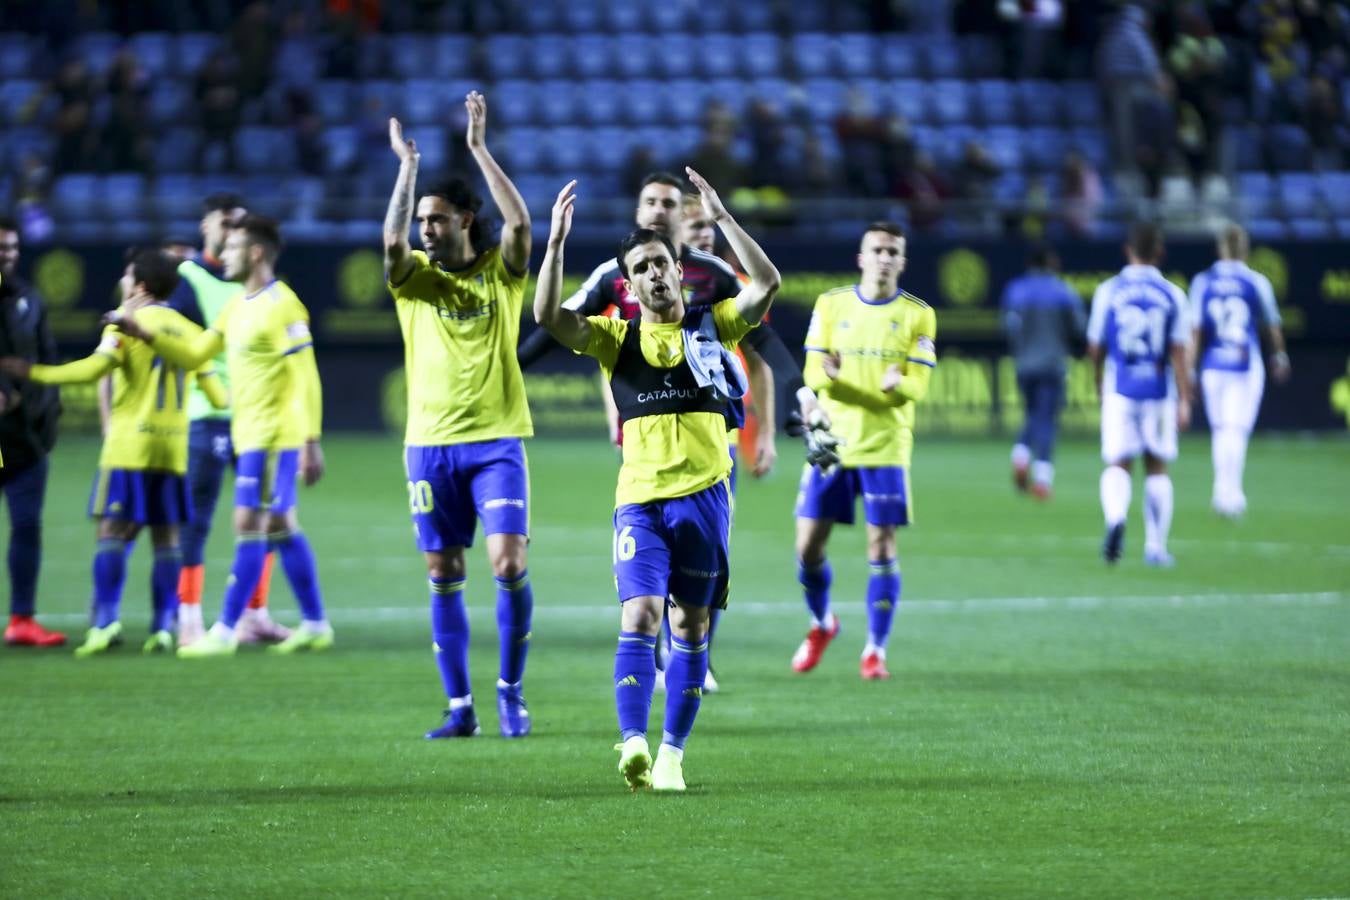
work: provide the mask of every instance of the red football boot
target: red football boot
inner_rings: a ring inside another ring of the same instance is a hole
[[[819,626],[814,626],[809,630],[808,634],[792,658],[792,667],[794,671],[801,673],[809,672],[818,664],[826,648],[839,632],[840,626],[837,616],[832,614],[829,629]]]
[[[6,644],[14,646],[28,646],[43,647],[60,646],[66,644],[66,636],[62,633],[47,629],[35,621],[32,616],[13,615],[4,633],[4,640]]]
[[[865,680],[879,680],[888,679],[892,677],[886,667],[884,658],[879,653],[873,652],[862,657],[860,668],[861,677]]]

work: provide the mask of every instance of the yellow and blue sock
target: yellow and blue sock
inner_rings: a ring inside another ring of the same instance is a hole
[[[656,637],[634,632],[621,631],[619,635],[614,668],[615,698],[618,722],[623,739],[646,734],[656,675],[655,660]]]
[[[497,592],[496,607],[500,652],[499,679],[509,685],[519,684],[523,677],[531,636],[533,596],[527,571],[522,571],[517,578],[496,578]]]
[[[471,695],[468,656],[470,632],[468,619],[463,597],[465,579],[441,580],[433,578],[429,580],[431,602],[430,607],[435,659],[447,698],[452,701]]]
[[[178,544],[165,547],[156,548],[151,577],[152,611],[151,632],[171,630],[178,605],[177,589],[182,562],[182,557]]]
[[[822,626],[826,624],[830,611],[830,589],[832,582],[832,569],[828,560],[822,560],[814,565],[799,561],[798,579],[803,588],[806,603],[816,624]]]
[[[869,561],[869,576],[867,592],[867,605],[869,625],[869,646],[884,649],[890,633],[895,612],[900,599],[902,583],[898,559]]]
[[[119,619],[121,598],[127,569],[126,542],[115,538],[105,538],[97,541],[93,564],[94,596],[94,626],[100,628],[105,627]]]
[[[677,636],[672,636],[672,652],[666,675],[666,699],[665,722],[662,743],[682,750],[692,728],[701,704],[702,690],[708,667],[708,643],[707,638],[697,643],[686,642]]]
[[[220,618],[220,622],[231,629],[235,627],[245,608],[261,573],[264,559],[268,551],[268,540],[265,534],[244,534],[237,537],[235,556],[226,587]]]
[[[294,530],[275,533],[269,536],[269,546],[277,551],[301,612],[304,622],[317,623],[325,621],[325,612],[317,577],[316,562],[311,546],[302,530]],[[260,566],[260,578],[265,562],[265,558]],[[250,599],[254,593],[250,590]]]

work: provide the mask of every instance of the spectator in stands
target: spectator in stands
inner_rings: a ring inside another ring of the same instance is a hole
[[[960,219],[966,223],[992,230],[997,220],[997,211],[993,204],[993,185],[1001,173],[1001,168],[981,145],[972,140],[966,143],[954,173],[956,199],[961,202]]]
[[[646,144],[640,144],[633,147],[624,164],[621,176],[621,188],[627,196],[636,196],[641,192],[642,183],[648,174],[662,170],[660,162],[656,157],[652,148]]]
[[[903,115],[893,114],[885,120],[881,147],[882,169],[887,180],[887,191],[893,194],[900,175],[908,171],[914,165],[915,146],[909,122]]]
[[[1177,147],[1177,122],[1173,91],[1170,80],[1164,75],[1160,90],[1138,98],[1133,107],[1132,124],[1134,168],[1142,178],[1142,190],[1145,197],[1156,198],[1159,194],[1162,180]]]
[[[1194,1],[1177,13],[1178,35],[1166,54],[1168,65],[1176,84],[1183,149],[1198,186],[1202,176],[1217,169],[1217,152],[1221,136],[1224,77],[1227,65],[1227,50],[1216,35],[1203,4]]]
[[[95,81],[83,60],[74,57],[61,66],[53,88],[60,104],[52,122],[57,141],[54,166],[58,174],[92,169],[96,158],[97,136],[94,126],[94,105],[97,93]]]
[[[1105,101],[1112,144],[1113,158],[1118,169],[1125,172],[1133,171],[1137,165],[1136,107],[1146,103],[1156,105],[1164,72],[1153,43],[1148,12],[1139,6],[1130,4],[1124,7],[1110,23],[1098,46],[1097,55],[1098,77]]]
[[[913,165],[901,175],[897,185],[896,194],[905,204],[909,212],[910,221],[916,229],[927,229],[937,224],[943,217],[945,204],[950,194],[934,160],[928,153],[921,151],[915,154]]]
[[[147,98],[149,91],[149,79],[134,53],[128,48],[124,48],[115,57],[107,78],[109,113],[102,144],[106,166],[115,171],[137,171],[149,174],[151,166],[151,150],[146,111]]]
[[[233,47],[239,63],[238,76],[238,86],[245,100],[260,97],[272,79],[273,62],[278,38],[278,29],[270,8],[263,0],[248,4],[239,14],[235,22],[232,39]]]
[[[759,98],[755,98],[750,101],[746,114],[746,123],[751,149],[749,185],[756,188],[775,187],[786,189],[794,179],[784,155],[787,145],[786,125],[771,103]]]
[[[1062,212],[1062,220],[1069,234],[1078,238],[1094,237],[1097,231],[1098,217],[1103,201],[1103,194],[1100,177],[1085,156],[1079,150],[1071,150],[1066,157],[1061,174],[1061,194],[1059,206]]]
[[[882,167],[882,147],[884,132],[869,95],[855,87],[848,90],[843,109],[834,120],[834,128],[842,157],[845,190],[853,195],[869,197],[880,195],[886,189]]]
[[[286,106],[295,142],[296,165],[304,174],[318,176],[324,173],[326,152],[322,134],[322,125],[309,92],[302,87],[292,87],[286,93]]]
[[[729,196],[747,183],[744,168],[732,155],[734,131],[717,112],[708,117],[709,126],[701,143],[694,151],[687,164],[706,177],[710,183],[716,183],[722,193]],[[721,104],[710,104],[724,108]]]
[[[199,157],[199,164],[206,167],[211,147],[223,146],[225,170],[234,170],[234,156],[233,139],[240,122],[242,101],[237,59],[226,50],[218,50],[210,56],[196,79],[195,96],[200,115],[204,141]]]
[[[794,194],[807,197],[828,197],[837,193],[839,186],[836,176],[836,169],[827,156],[822,141],[814,134],[808,132],[803,139],[799,175],[792,185]]]
[[[1344,120],[1343,104],[1333,84],[1321,76],[1313,76],[1308,83],[1302,123],[1308,132],[1312,148],[1314,167],[1320,170],[1337,170],[1343,166],[1345,148],[1350,142],[1350,132]]]

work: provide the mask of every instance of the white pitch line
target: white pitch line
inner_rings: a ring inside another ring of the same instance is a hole
[[[906,615],[957,615],[1015,611],[1073,611],[1124,608],[1172,609],[1244,605],[1335,606],[1350,599],[1350,592],[1324,591],[1320,592],[1275,593],[1261,592],[1231,594],[1217,593],[1195,594],[1040,596],[972,598],[963,600],[903,600],[898,610]],[[332,608],[331,617],[338,624],[350,624],[422,620],[428,615],[426,605],[343,608]],[[617,610],[617,602],[581,605],[560,605],[545,603],[535,606],[535,618],[611,617]],[[800,612],[801,604],[796,601],[738,603],[732,598],[731,613],[753,616],[778,616]],[[87,621],[84,614],[65,613],[40,616],[47,623],[67,625]],[[862,602],[840,602],[833,604],[837,612],[860,613],[866,609]],[[470,605],[470,615],[489,616],[492,610],[480,604]],[[134,620],[137,614],[134,610],[129,616]]]

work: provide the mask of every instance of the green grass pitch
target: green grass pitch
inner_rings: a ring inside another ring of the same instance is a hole
[[[1176,472],[1175,571],[1144,568],[1138,485],[1121,565],[1101,564],[1096,446],[1084,441],[1062,447],[1056,499],[1042,506],[1012,494],[1003,442],[920,440],[913,475],[919,524],[900,535],[905,593],[890,650],[891,682],[861,683],[856,669],[865,629],[862,530],[840,530],[831,548],[843,633],[814,674],[795,676],[787,664],[808,623],[796,583],[791,541],[798,448],[783,441],[784,464],[766,481],[742,480],[733,540],[733,596],[713,653],[725,692],[706,699],[686,755],[687,795],[629,795],[615,769],[611,667],[618,618],[610,569],[614,453],[598,442],[531,442],[534,533],[530,566],[538,605],[526,687],[536,734],[516,743],[496,737],[493,587],[480,546],[470,553],[473,674],[485,736],[468,741],[424,742],[444,703],[429,648],[424,572],[411,540],[399,446],[393,438],[335,437],[327,442],[329,476],[300,500],[340,643],[327,655],[278,659],[247,648],[233,661],[194,663],[138,655],[148,611],[148,552],[139,547],[123,609],[132,642],[106,658],[78,662],[65,652],[0,649],[0,896],[675,896],[1332,897],[1350,893],[1350,447],[1344,439],[1257,439],[1247,471],[1251,515],[1235,524],[1210,515],[1208,443],[1187,439]],[[47,620],[77,635],[88,598],[92,526],[82,516],[97,446],[70,438],[54,454],[40,603]],[[216,612],[232,548],[223,508],[210,547],[206,613]],[[288,589],[277,579],[273,604],[279,619],[296,619]]]

